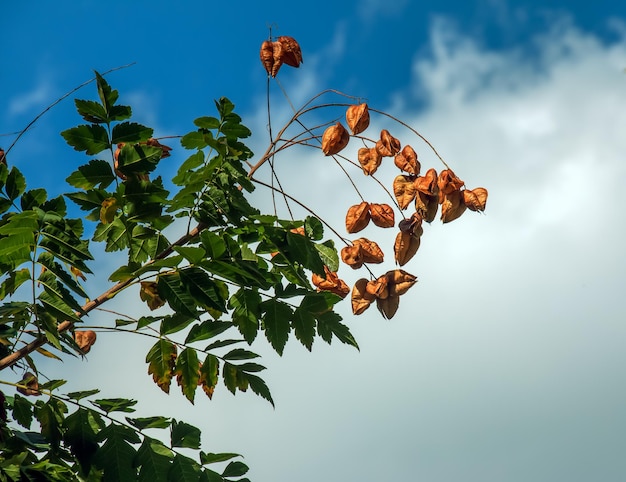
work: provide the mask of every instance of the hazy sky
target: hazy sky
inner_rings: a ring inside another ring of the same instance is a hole
[[[624,276],[626,265],[623,243],[626,229],[622,190],[626,175],[626,8],[609,2],[448,2],[370,1],[357,2],[243,2],[235,7],[212,2],[133,2],[56,2],[53,6],[1,5],[3,25],[0,43],[0,134],[18,131],[53,100],[90,77],[92,69],[103,70],[135,61],[137,65],[110,75],[109,81],[134,108],[136,120],[152,125],[160,136],[191,131],[194,117],[213,114],[212,100],[226,94],[253,131],[252,150],[261,154],[266,144],[265,75],[257,54],[271,24],[275,34],[296,36],[303,48],[304,63],[299,70],[284,68],[277,76],[296,107],[322,89],[335,88],[366,99],[371,106],[392,112],[424,134],[469,187],[488,187],[490,195],[485,216],[468,212],[451,224],[426,226],[419,253],[407,266],[420,280],[403,299],[394,320],[384,321],[374,309],[354,318],[346,301],[338,308],[360,344],[361,351],[317,340],[311,353],[292,340],[281,359],[261,341],[252,348],[264,354],[265,378],[276,402],[276,409],[252,394],[232,395],[220,385],[212,402],[199,397],[193,407],[177,393],[165,397],[146,374],[144,341],[103,334],[85,362],[50,366],[50,376],[62,377],[65,369],[80,373],[74,389],[105,385],[107,396],[127,396],[130,386],[144,414],[165,414],[197,424],[203,430],[204,450],[242,452],[254,482],[419,480],[425,482],[550,482],[625,481],[626,417]],[[49,112],[17,144],[8,158],[31,176],[29,187],[42,185],[58,193],[69,170],[87,160],[64,145],[58,132],[80,122],[69,99]],[[340,227],[347,207],[359,200],[333,163],[311,150],[276,160],[286,191],[310,201]],[[442,168],[425,144],[398,129],[398,137],[415,148],[424,167]],[[289,111],[276,84],[271,85],[276,126]],[[374,200],[384,196],[374,183],[364,182],[363,192]],[[269,194],[260,187],[254,195],[259,206],[270,210]],[[137,293],[128,293],[123,304],[139,311]],[[79,98],[95,98],[95,89],[91,85],[78,92]],[[340,273],[350,282],[361,276],[342,266]],[[111,323],[109,314],[91,316],[93,324]],[[384,119],[373,118],[372,132],[389,126]],[[379,176],[389,182],[398,172],[391,166]],[[171,170],[185,154],[173,152]],[[14,137],[2,136],[0,143],[6,149]],[[368,227],[365,236],[381,234]],[[393,243],[393,233],[380,243]]]

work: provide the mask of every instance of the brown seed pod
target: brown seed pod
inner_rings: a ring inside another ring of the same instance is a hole
[[[406,209],[413,200],[415,199],[416,193],[414,178],[404,175],[397,175],[393,182],[393,187],[394,195],[399,205],[402,210]]]
[[[267,40],[262,43],[260,50],[260,58],[268,75],[272,75],[274,61],[273,52],[274,49],[273,42]]]
[[[387,129],[383,129],[379,140],[376,144],[376,148],[380,154],[384,157],[391,157],[396,155],[400,150],[401,146],[400,141],[391,135]]]
[[[394,162],[397,167],[411,175],[417,176],[419,175],[421,166],[417,159],[417,155],[413,148],[409,145],[405,145],[402,150],[402,151],[395,155]]]
[[[354,285],[352,290],[351,299],[352,310],[354,315],[359,315],[365,311],[370,306],[372,302],[375,298],[368,293],[366,289],[368,282],[368,280],[364,278],[360,278]]]
[[[19,384],[20,386],[17,387],[17,391],[23,395],[32,396],[39,396],[42,394],[39,390],[38,379],[36,375],[31,372],[26,372]]]
[[[370,240],[366,238],[360,238],[353,241],[354,245],[359,247],[361,251],[363,258],[363,262],[367,263],[371,263],[375,264],[382,263],[384,259],[384,254],[381,249],[376,242]]]
[[[394,246],[394,250],[395,260],[398,265],[403,266],[415,255],[419,248],[420,244],[420,236],[406,232],[401,231],[397,234]]]
[[[371,297],[383,299],[387,297],[389,293],[388,290],[388,280],[386,276],[382,276],[374,280],[369,280],[366,286],[366,291]]]
[[[396,313],[398,309],[399,305],[399,296],[390,296],[383,299],[379,298],[376,301],[377,307],[381,314],[387,319],[391,319]]]
[[[352,132],[353,135],[357,135],[366,130],[369,125],[370,119],[368,105],[365,103],[349,106],[346,112],[346,121],[348,126]]]
[[[286,36],[278,37],[276,43],[281,46],[282,56],[282,61],[286,64],[293,67],[298,68],[303,61],[301,49],[297,41],[292,37]]]
[[[93,345],[96,341],[97,336],[95,332],[91,330],[83,330],[79,331],[74,331],[74,339],[83,354],[88,353]]]
[[[453,171],[449,169],[446,169],[440,172],[437,180],[437,184],[439,189],[440,196],[444,196],[453,192],[461,189],[464,185],[464,181],[463,181],[455,175]]]
[[[377,226],[383,228],[387,228],[395,226],[395,219],[394,212],[392,207],[386,204],[382,204],[370,203],[370,215],[373,223]]]
[[[463,201],[467,208],[473,211],[484,211],[485,209],[488,195],[488,191],[484,188],[479,187],[472,190],[463,190]]]
[[[360,164],[365,175],[370,175],[374,174],[380,165],[382,161],[382,157],[379,153],[376,148],[360,148],[358,151],[358,160]]]
[[[322,138],[322,150],[325,155],[328,156],[336,154],[346,147],[349,141],[349,133],[341,123],[337,122],[336,124],[328,127],[324,132]]]
[[[400,296],[406,293],[417,281],[417,277],[401,269],[396,269],[387,272],[385,276],[388,278],[389,296]]]
[[[361,202],[360,204],[351,206],[347,211],[345,223],[347,232],[350,233],[355,233],[365,228],[368,224],[370,220],[370,204],[366,202]]]
[[[364,256],[360,246],[355,244],[351,246],[347,246],[343,248],[340,253],[342,261],[349,266],[354,269],[358,269],[363,265],[364,261]]]
[[[425,194],[430,195],[438,195],[438,188],[437,181],[438,177],[435,169],[431,167],[424,176],[420,176],[415,179],[415,186],[416,190]]]
[[[338,295],[342,298],[346,297],[350,290],[346,283],[338,277],[337,273],[329,270],[327,266],[324,266],[325,278],[315,273],[312,276],[312,282],[318,289],[318,291],[328,291]]]
[[[283,50],[283,45],[278,42],[273,42],[272,45],[273,49],[272,51],[273,57],[273,61],[271,73],[271,77],[275,77],[277,74],[284,61],[285,56]]]
[[[444,196],[442,205],[441,222],[446,223],[450,222],[461,216],[467,207],[463,201],[463,195],[461,191],[454,191]]]
[[[435,219],[439,206],[438,199],[438,195],[428,195],[418,190],[415,201],[415,205],[416,211],[422,218],[425,222],[431,223]]]

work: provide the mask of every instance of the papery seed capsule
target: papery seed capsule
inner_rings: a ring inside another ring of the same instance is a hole
[[[347,233],[355,233],[365,228],[368,224],[370,220],[370,205],[366,202],[361,202],[360,204],[352,206],[348,209],[345,222]]]
[[[277,38],[277,43],[281,44],[282,50],[282,59],[284,63],[288,65],[293,67],[298,68],[303,61],[301,49],[298,43],[293,37],[286,36],[282,36]]]
[[[353,105],[348,108],[346,112],[346,118],[347,124],[353,135],[357,135],[366,130],[369,125],[370,119],[368,105],[365,103],[357,105]]]
[[[349,141],[349,134],[345,128],[341,123],[337,122],[336,124],[327,128],[324,132],[322,138],[322,152],[328,156],[336,154],[346,147]]]
[[[488,191],[484,188],[479,187],[472,190],[463,190],[463,202],[470,210],[475,211],[484,211],[485,209],[488,195]]]

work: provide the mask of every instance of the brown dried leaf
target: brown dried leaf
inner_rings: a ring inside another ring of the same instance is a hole
[[[150,310],[154,310],[164,305],[165,301],[159,295],[157,287],[157,283],[152,281],[142,281],[140,284],[140,296],[141,300],[147,303]]]
[[[342,249],[340,253],[342,261],[349,266],[354,269],[358,269],[363,265],[364,261],[364,256],[360,246],[355,244],[351,246],[347,246]]]
[[[354,245],[359,247],[363,258],[363,262],[367,263],[371,263],[375,264],[382,263],[384,259],[384,254],[381,249],[376,242],[369,240],[366,238],[359,238],[353,241]]]
[[[370,203],[370,215],[373,223],[377,226],[383,228],[387,228],[395,226],[395,217],[394,212],[392,207],[386,204],[382,204]]]
[[[416,212],[422,217],[425,222],[431,223],[435,219],[439,206],[438,199],[438,195],[428,195],[418,190],[415,203]]]
[[[415,187],[417,191],[429,195],[438,195],[438,188],[437,181],[438,177],[435,169],[431,167],[424,176],[420,176],[415,179]]]
[[[416,193],[414,178],[404,175],[397,175],[393,182],[393,187],[394,195],[401,209],[406,209],[410,203],[414,200]]]
[[[351,299],[352,310],[354,315],[359,315],[365,311],[371,304],[371,303],[375,298],[370,295],[366,290],[368,280],[364,278],[360,278],[354,285],[352,290]]]
[[[292,37],[286,36],[278,37],[276,43],[280,44],[282,48],[282,59],[284,63],[288,65],[293,67],[298,68],[303,61],[301,49],[297,41]]]
[[[42,394],[39,390],[38,379],[36,375],[31,372],[26,372],[19,384],[20,386],[17,387],[17,391],[23,395],[32,396],[39,396]]]
[[[463,195],[461,191],[454,191],[444,196],[442,206],[442,210],[441,219],[444,224],[450,222],[461,216],[467,207],[463,201]]]
[[[337,122],[336,124],[327,128],[324,132],[322,138],[322,150],[325,155],[328,156],[336,154],[346,147],[349,141],[349,133],[341,123]]]
[[[342,298],[346,297],[350,290],[346,283],[338,277],[337,273],[329,270],[327,266],[324,266],[325,278],[315,273],[312,276],[312,282],[318,289],[318,291],[328,291],[338,295]]]
[[[397,234],[394,246],[394,251],[396,263],[403,267],[416,253],[418,251],[420,244],[420,236],[401,231]]]
[[[350,233],[355,233],[365,228],[368,224],[370,220],[370,204],[366,202],[361,202],[360,204],[351,206],[347,211],[345,223],[347,232]]]
[[[274,60],[273,53],[274,47],[273,42],[267,40],[262,43],[260,50],[260,58],[268,75],[272,75]]]
[[[391,319],[396,313],[398,309],[399,305],[399,296],[389,296],[383,299],[379,298],[376,301],[378,309],[383,316],[387,319]]]
[[[394,162],[397,167],[403,171],[407,172],[411,175],[418,176],[421,168],[420,164],[417,159],[417,155],[413,148],[409,144],[403,147],[402,151],[395,155]]]
[[[74,331],[74,339],[83,354],[85,354],[89,352],[92,346],[96,341],[97,336],[95,332],[91,330],[86,330],[82,331]]]
[[[347,124],[353,135],[357,135],[366,130],[369,125],[370,119],[368,105],[365,103],[349,106],[346,112],[346,118]]]
[[[379,153],[376,148],[364,148],[366,147],[358,149],[358,160],[360,164],[365,175],[370,175],[374,174],[380,165],[382,161],[382,157]]]
[[[389,292],[389,296],[400,296],[407,292],[417,281],[417,277],[401,269],[397,269],[386,272],[386,276],[388,280]]]
[[[83,280],[83,281],[87,281],[87,279],[83,272],[74,266],[70,266],[70,270],[71,272],[76,278],[77,279],[79,278]]]
[[[475,211],[484,211],[485,209],[488,195],[488,191],[484,188],[480,187],[472,190],[463,190],[463,202],[470,210]]]
[[[382,157],[391,157],[396,155],[400,150],[401,146],[400,141],[391,135],[387,129],[383,129],[379,140],[376,144],[376,148]]]

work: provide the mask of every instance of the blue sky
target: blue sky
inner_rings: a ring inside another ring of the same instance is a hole
[[[251,148],[259,154],[266,148],[265,77],[257,52],[271,25],[274,34],[295,36],[302,46],[304,63],[298,70],[284,67],[277,76],[296,106],[324,88],[332,88],[366,98],[369,104],[397,115],[425,135],[470,187],[485,186],[491,192],[485,216],[467,214],[452,224],[428,226],[411,269],[420,281],[393,320],[384,321],[372,310],[353,318],[347,305],[340,308],[361,346],[361,353],[343,346],[315,344],[312,354],[290,342],[282,359],[260,345],[277,410],[256,397],[217,391],[213,401],[198,400],[193,408],[178,395],[163,396],[144,373],[145,350],[111,335],[101,335],[86,364],[69,363],[49,369],[59,378],[67,368],[79,374],[76,388],[90,388],[94,378],[108,386],[111,396],[126,395],[116,387],[134,387],[137,398],[149,398],[149,414],[164,413],[199,424],[208,450],[242,452],[251,467],[250,478],[256,482],[417,480],[429,482],[617,481],[626,479],[626,421],[624,273],[626,266],[623,244],[626,216],[622,211],[626,144],[626,7],[620,2],[508,2],[504,0],[422,2],[369,0],[358,2],[179,2],[60,2],[38,5],[3,2],[0,48],[0,134],[18,131],[55,99],[99,71],[134,62],[135,66],[110,74],[109,81],[134,108],[135,120],[154,126],[158,135],[177,135],[191,130],[194,117],[213,114],[213,99],[227,95],[254,133]],[[65,146],[59,132],[80,122],[69,99],[46,114],[15,146],[8,159],[30,175],[29,183],[63,191],[65,173],[86,159]],[[316,208],[339,226],[355,197],[340,178],[312,152],[279,161],[287,191],[319,203]],[[271,86],[277,125],[289,112],[275,83]],[[440,168],[423,144],[418,151],[424,166]],[[128,293],[124,305],[139,312],[136,293]],[[254,197],[259,206],[269,206],[268,194],[259,189]],[[330,196],[319,202],[319,191],[306,188],[324,183]],[[90,85],[76,95],[93,99],[96,90]],[[15,136],[2,135],[0,145],[6,149]],[[92,323],[110,323],[105,313],[96,315]],[[373,187],[365,187],[367,195],[378,196]],[[173,150],[172,164],[183,159]],[[372,129],[386,127],[375,119]]]

